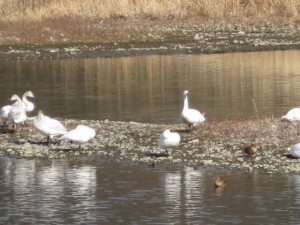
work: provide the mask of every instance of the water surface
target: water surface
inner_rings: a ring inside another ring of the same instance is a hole
[[[300,220],[297,215],[300,204],[300,175],[267,175],[241,172],[203,169],[199,170],[187,167],[179,168],[155,168],[139,165],[98,161],[78,161],[54,160],[50,162],[35,160],[10,160],[4,158],[0,160],[0,223],[7,224],[122,224],[213,224],[221,223],[230,224],[251,224],[255,221],[261,224],[299,224]],[[215,175],[219,175],[226,179],[228,183],[227,187],[215,189],[212,179]]]
[[[300,105],[300,66],[299,61],[300,51],[275,51],[269,52],[234,53],[227,54],[162,56],[152,56],[112,58],[78,59],[55,61],[22,61],[0,62],[0,105],[5,105],[13,93],[21,95],[28,90],[32,90],[36,97],[37,108],[42,109],[45,114],[67,118],[88,119],[102,119],[159,123],[176,123],[182,108],[182,92],[187,88],[190,93],[190,106],[204,112],[208,120],[238,118],[246,118],[258,114],[264,116],[279,116],[285,114],[289,108]]]
[[[300,177],[296,175],[270,175],[223,170],[196,169],[187,167],[161,168],[135,164],[110,162],[109,160],[29,160],[0,157],[0,223],[7,224],[191,224],[252,224],[256,221],[260,224],[299,224],[298,212],[300,205]],[[300,99],[300,51],[277,51],[269,52],[238,53],[209,55],[146,56],[142,57],[82,59],[54,61],[20,61],[0,62],[0,106],[7,104],[12,94],[16,93],[20,95],[28,90],[32,90],[36,97],[34,101],[38,109],[42,109],[45,114],[56,117],[82,119],[102,119],[159,123],[176,123],[182,107],[182,91],[188,89],[190,93],[190,106],[201,110],[209,120],[240,118],[248,118],[258,114],[262,116],[281,116],[291,108],[299,105]],[[212,180],[218,174],[227,180],[228,186],[224,189],[215,189]]]

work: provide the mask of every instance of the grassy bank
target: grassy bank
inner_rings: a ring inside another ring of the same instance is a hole
[[[228,51],[226,46],[231,46],[229,51],[241,51],[243,43],[247,45],[244,50],[252,50],[253,46],[265,46],[269,42],[272,49],[276,46],[284,46],[279,49],[286,49],[286,44],[298,44],[300,17],[300,0],[161,0],[14,0],[0,0],[0,47],[7,48],[12,48],[23,45],[31,45],[35,46],[42,45],[61,46],[83,44],[105,45],[110,44],[111,48],[119,48],[120,42],[129,46],[141,48],[147,47],[164,48],[168,45],[175,49],[180,45],[189,45],[193,47],[203,44],[205,48],[199,52],[223,52]],[[219,50],[210,50],[219,45],[226,47]],[[233,35],[237,31],[243,31],[238,38]],[[239,42],[239,48],[234,47]],[[265,40],[260,40],[262,36]],[[205,50],[206,46],[210,49]]]
[[[286,20],[295,21],[299,19],[300,11],[300,0],[206,0],[116,0],[25,0],[18,0],[14,1],[8,0],[0,0],[0,16],[1,20],[18,21],[40,21],[48,18],[59,18],[63,17],[78,18],[103,19],[115,17],[137,17],[137,16],[158,18],[173,17],[181,18],[190,17],[199,17],[207,19],[216,19],[229,20],[238,18],[246,20],[261,18],[277,19],[281,18]]]

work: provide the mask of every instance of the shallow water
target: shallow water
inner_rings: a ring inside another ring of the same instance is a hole
[[[163,168],[127,163],[118,163],[107,160],[51,160],[47,161],[37,160],[13,159],[2,157],[0,161],[0,223],[7,224],[168,224],[214,224],[218,223],[237,224],[251,224],[255,221],[261,224],[299,224],[298,211],[300,200],[300,175],[270,175],[223,170],[197,169],[186,167]],[[257,114],[264,116],[279,116],[286,113],[292,107],[299,105],[300,66],[299,61],[300,51],[279,51],[274,52],[240,53],[212,55],[149,56],[143,57],[50,61],[0,62],[0,105],[6,105],[12,94],[16,93],[20,95],[27,90],[32,90],[36,97],[34,101],[39,109],[52,116],[67,118],[90,119],[103,119],[160,123],[176,123],[182,107],[182,91],[187,88],[190,93],[190,106],[204,111],[208,120],[238,118],[248,118]],[[215,175],[219,175],[228,181],[227,188],[215,189],[212,180]]]
[[[228,224],[251,224],[255,221],[261,224],[298,224],[300,220],[296,214],[300,205],[300,176],[296,175],[286,176],[266,175],[253,173],[249,174],[241,172],[203,169],[199,170],[187,167],[181,168],[155,168],[137,165],[99,161],[77,161],[55,160],[51,162],[46,162],[35,160],[10,160],[4,158],[0,159],[0,197],[1,201],[0,212],[0,223],[9,224],[108,224],[195,224],[214,224],[222,222]],[[212,179],[217,174],[227,179],[228,186],[224,188],[215,189]]]
[[[300,66],[299,61],[300,51],[275,51],[273,52],[260,52],[202,55],[156,56],[87,59],[52,61],[0,62],[0,105],[5,105],[13,93],[21,95],[27,90],[31,90],[35,93],[37,107],[47,114],[58,117],[84,119],[103,119],[160,123],[176,123],[182,108],[182,92],[187,88],[190,93],[190,106],[204,112],[208,120],[235,118],[246,118],[257,114],[265,116],[277,116],[285,114],[289,108],[300,105]]]

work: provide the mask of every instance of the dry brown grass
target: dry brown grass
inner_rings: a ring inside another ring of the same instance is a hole
[[[176,34],[168,31],[169,27],[176,27],[184,25],[187,27],[192,27],[199,24],[205,24],[210,26],[216,24],[223,25],[227,23],[238,25],[242,23],[255,24],[268,21],[275,23],[287,23],[300,22],[300,0],[0,0],[0,44],[6,44],[25,43],[32,44],[63,43],[76,42],[93,43],[145,41],[145,37],[149,39],[154,35],[153,30],[157,30],[157,36],[164,37],[165,42],[170,35],[170,41]],[[159,31],[156,27],[165,27],[164,31]],[[158,41],[154,37],[153,41]],[[150,32],[152,36],[148,36]]]
[[[22,21],[26,20],[33,21],[37,21],[49,18],[59,18],[63,17],[80,18],[104,19],[114,17],[131,17],[144,16],[157,18],[172,17],[177,17],[181,18],[188,17],[204,17],[208,19],[227,19],[232,17],[253,18],[263,17],[274,18],[286,18],[295,20],[299,20],[300,10],[300,0],[25,0],[0,0],[0,16],[1,20],[18,21]]]

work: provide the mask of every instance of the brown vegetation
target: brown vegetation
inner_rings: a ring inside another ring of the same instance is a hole
[[[168,29],[176,26],[187,25],[190,27],[204,23],[210,25],[221,25],[232,24],[236,25],[245,24],[251,24],[263,22],[268,22],[284,24],[289,23],[297,23],[300,19],[300,0],[195,0],[83,0],[0,0],[0,44],[19,44],[28,43],[33,44],[82,42],[86,43],[93,42],[101,43],[105,42],[132,41],[144,41],[150,39],[154,35],[168,37],[170,32],[163,35],[160,29],[157,34],[152,32],[162,25]]]
[[[1,11],[0,15],[2,20],[18,21],[25,20],[33,20],[37,21],[49,18],[71,17],[76,18],[80,17],[93,19],[98,18],[104,19],[114,17],[126,17],[147,16],[160,18],[163,17],[204,17],[210,19],[227,19],[231,17],[242,17],[246,18],[259,17],[268,17],[272,18],[279,17],[293,19],[298,19],[300,14],[300,0],[208,0],[142,0],[25,0],[18,0],[14,1],[8,0],[1,0],[0,5]]]

